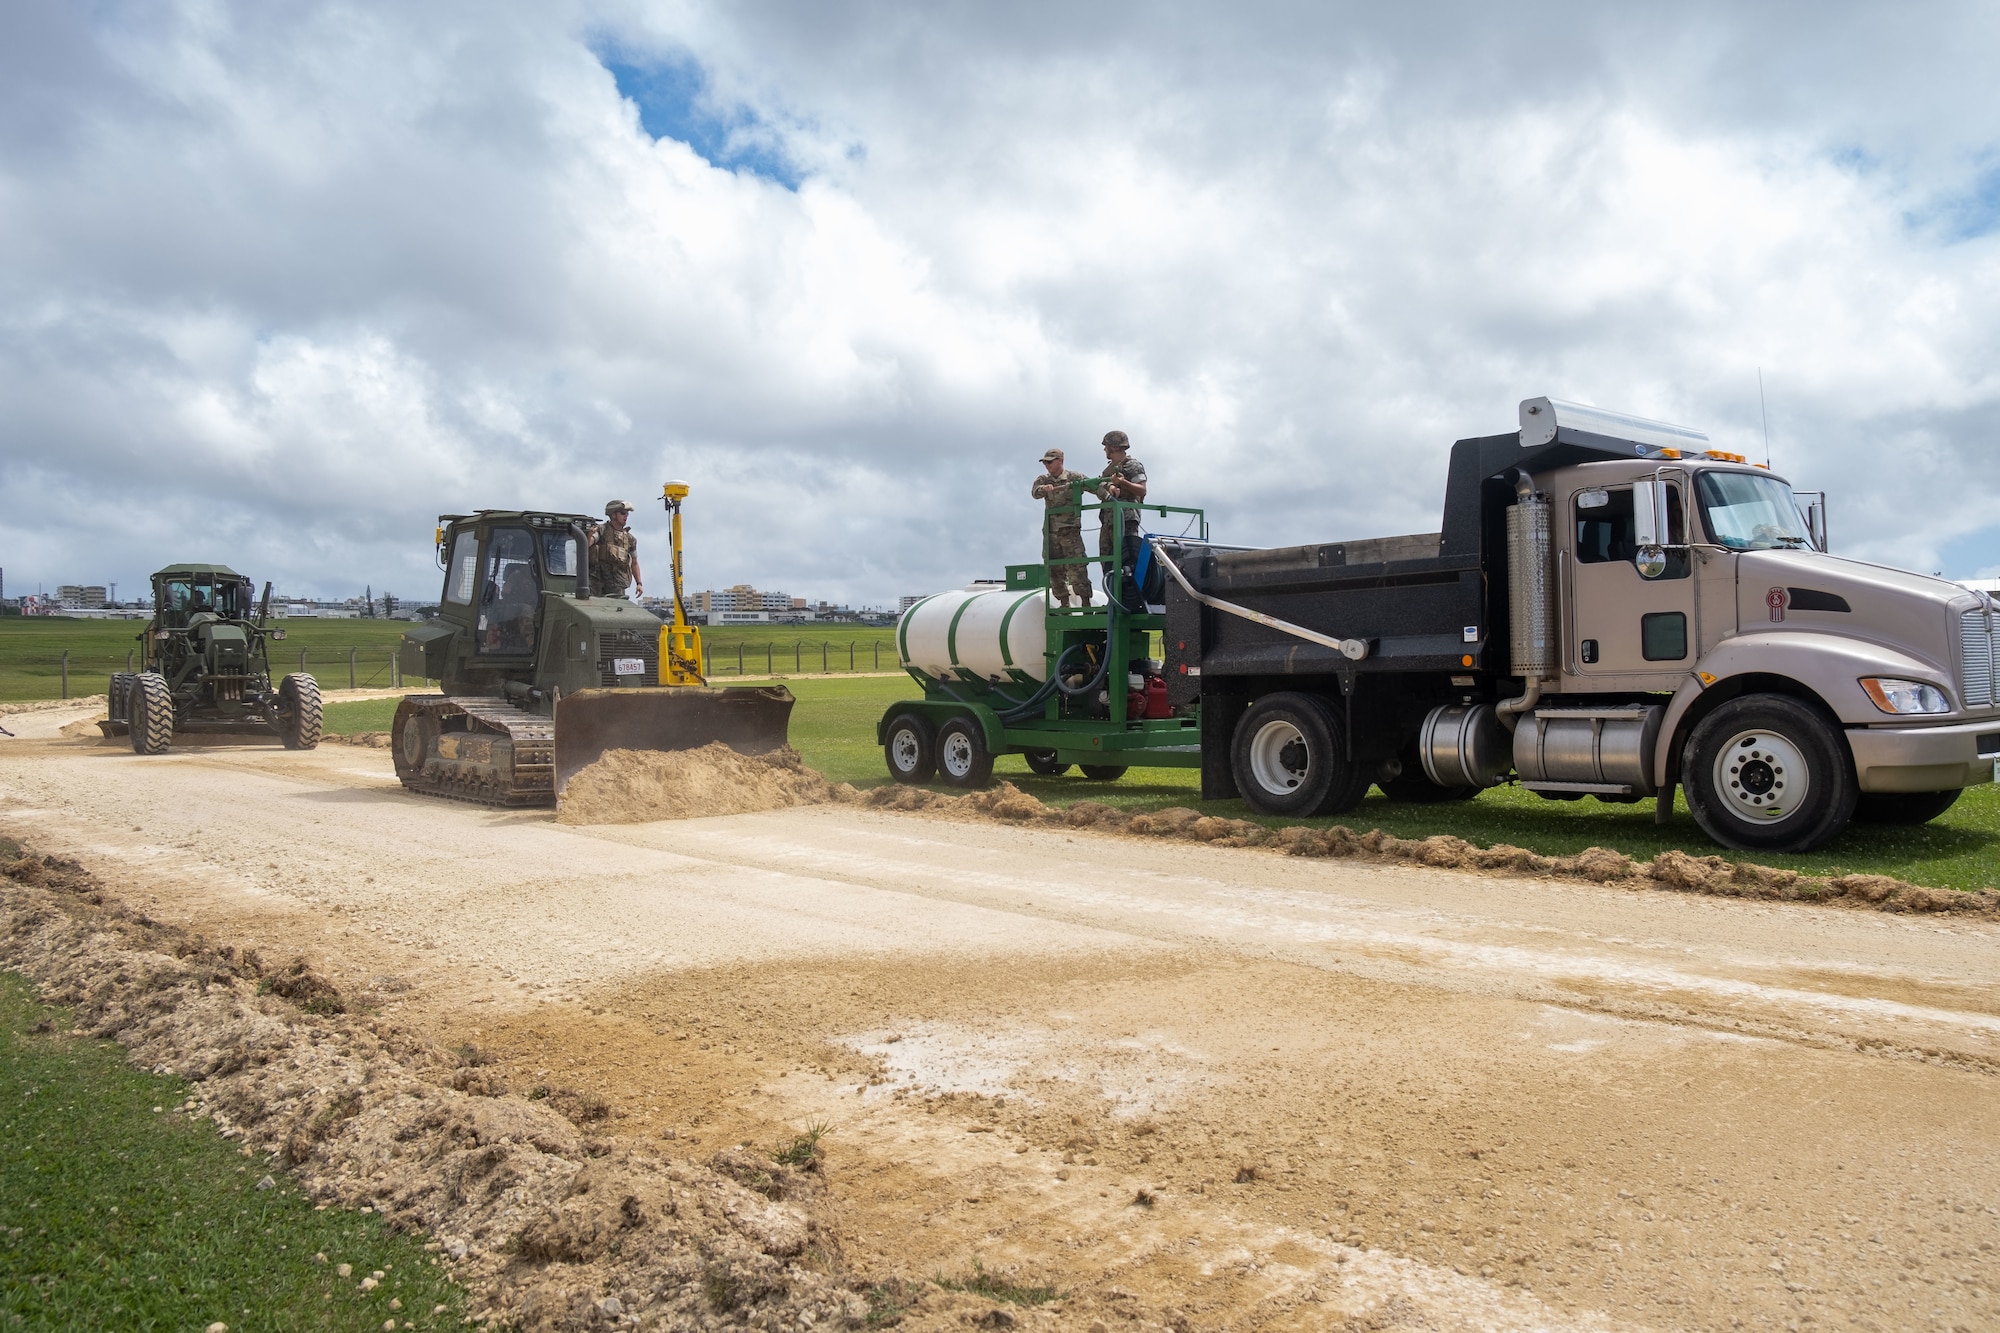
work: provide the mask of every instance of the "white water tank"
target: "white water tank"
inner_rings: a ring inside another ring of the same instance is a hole
[[[1047,590],[1010,590],[999,584],[980,584],[937,594],[915,603],[900,619],[896,639],[902,665],[945,680],[962,679],[965,671],[983,680],[1015,681],[1021,676],[1040,682],[1045,676]]]

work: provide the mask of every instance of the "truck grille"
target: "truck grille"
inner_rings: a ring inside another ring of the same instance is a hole
[[[624,631],[599,634],[600,657],[598,663],[601,686],[608,687],[658,686],[659,682],[658,643],[657,635],[643,636]],[[642,674],[620,676],[616,671],[616,663],[621,658],[642,660],[645,668]]]
[[[1962,684],[1963,702],[1966,707],[1985,707],[2000,703],[2000,697],[1996,697],[1995,658],[2000,655],[2000,618],[1980,609],[1963,612],[1961,619]]]

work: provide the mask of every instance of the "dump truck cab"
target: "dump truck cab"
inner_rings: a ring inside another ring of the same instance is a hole
[[[1824,500],[1802,504],[1784,477],[1717,450],[1690,457],[1584,463],[1537,477],[1554,510],[1562,636],[1558,680],[1561,695],[1669,695],[1659,722],[1667,740],[1683,735],[1718,705],[1749,691],[1770,689],[1810,702],[1843,729],[1859,794],[1950,791],[1991,780],[2000,745],[2000,703],[1992,689],[1993,613],[1989,598],[1942,579],[1846,558],[1827,552]],[[1652,786],[1664,789],[1675,776],[1671,742],[1653,754]]]

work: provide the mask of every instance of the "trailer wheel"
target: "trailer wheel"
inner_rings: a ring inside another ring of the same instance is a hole
[[[1926,823],[1942,814],[1953,805],[1962,793],[1960,788],[1941,791],[1912,793],[1859,793],[1853,816],[1854,822],[1882,825],[1916,826]]]
[[[1857,790],[1845,744],[1835,727],[1814,708],[1787,695],[1747,695],[1721,705],[1697,726],[1687,745],[1681,772],[1691,811],[1702,830],[1721,845],[1741,850],[1806,853],[1826,845],[1846,826],[1855,809]]]
[[[919,784],[930,781],[937,769],[933,733],[928,722],[919,714],[903,713],[894,717],[885,730],[884,750],[887,767],[893,779],[899,783]]]
[[[990,785],[995,758],[984,741],[983,729],[971,718],[955,717],[948,720],[938,731],[936,742],[936,766],[939,779],[949,786],[966,789],[979,789]]]
[[[1128,766],[1120,765],[1081,764],[1078,769],[1085,778],[1095,781],[1114,781],[1122,777],[1128,770]]]
[[[1059,776],[1067,773],[1072,765],[1058,760],[1056,751],[1052,749],[1024,750],[1023,756],[1030,770],[1037,774],[1045,776]]]
[[[1301,693],[1283,692],[1258,699],[1237,726],[1231,747],[1231,769],[1245,801],[1257,812],[1277,816],[1311,816],[1341,813],[1358,805],[1370,784],[1370,775],[1346,757],[1344,732],[1337,716],[1318,699]]]
[[[278,716],[279,734],[286,748],[297,750],[315,749],[322,736],[323,713],[321,699],[316,679],[309,674],[295,673],[284,677],[278,689]]]
[[[135,675],[127,700],[130,739],[133,751],[141,755],[165,754],[172,744],[174,716],[173,700],[163,677],[157,673],[148,672]]]

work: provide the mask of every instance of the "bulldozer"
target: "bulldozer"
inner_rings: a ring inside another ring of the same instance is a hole
[[[266,582],[260,605],[253,607],[253,582],[225,565],[189,563],[170,566],[151,575],[155,613],[139,636],[141,671],[111,676],[106,719],[98,724],[105,736],[129,736],[135,754],[160,754],[170,749],[175,733],[276,734],[291,749],[314,749],[321,736],[322,706],[316,678],[304,672],[289,674],[273,689],[266,643],[285,638],[285,629],[269,626],[271,585]]]
[[[661,495],[671,519],[672,613],[668,620],[624,599],[623,589],[592,591],[588,554],[592,516],[523,509],[440,515],[434,539],[444,580],[438,618],[404,635],[398,658],[404,675],[440,681],[442,693],[405,696],[395,713],[391,741],[397,777],[413,792],[503,807],[553,806],[571,778],[610,750],[681,750],[720,742],[743,754],[769,753],[786,745],[793,695],[782,687],[710,687],[703,675],[699,630],[686,617],[682,585],[681,504],[690,491],[685,483],[669,482]]]

